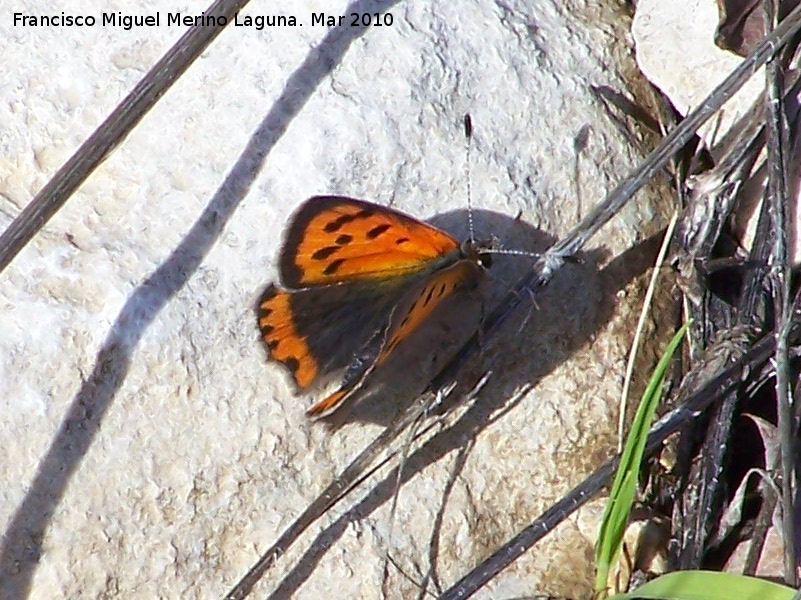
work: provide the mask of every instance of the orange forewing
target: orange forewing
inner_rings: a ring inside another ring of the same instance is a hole
[[[481,271],[479,256],[465,257],[458,243],[446,233],[390,208],[355,199],[335,196],[317,196],[306,201],[294,215],[287,231],[280,261],[283,290],[271,284],[264,292],[257,308],[259,326],[270,357],[288,367],[300,388],[309,387],[320,374],[347,365],[341,388],[309,409],[308,415],[321,416],[329,414],[360,389],[374,369],[385,361],[398,345],[422,324],[443,300],[456,291],[475,283]],[[348,357],[344,364],[336,358]]]
[[[289,227],[281,257],[282,284],[290,288],[329,284],[362,279],[395,277],[422,270],[428,262],[458,250],[459,243],[446,233],[392,209],[367,202],[339,196],[317,196],[309,199],[295,214]]]

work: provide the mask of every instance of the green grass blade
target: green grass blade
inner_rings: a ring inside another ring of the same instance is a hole
[[[661,394],[667,368],[688,327],[689,321],[676,333],[668,345],[653,374],[643,395],[621,455],[621,459],[604,513],[595,549],[596,581],[595,585],[596,591],[601,597],[605,596],[609,570],[618,557],[636,491],[640,467],[647,438]]]

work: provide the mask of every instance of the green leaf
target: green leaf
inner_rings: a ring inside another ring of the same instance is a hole
[[[641,598],[667,600],[791,600],[796,592],[791,588],[768,581],[736,574],[706,571],[679,571],[662,576],[642,586],[630,594],[616,594],[608,600],[632,600]]]
[[[622,453],[620,462],[605,510],[595,548],[596,578],[595,588],[598,595],[605,596],[609,570],[617,560],[638,484],[638,476],[648,435],[661,394],[665,374],[675,351],[679,345],[689,325],[688,321],[671,339],[650,380],[639,405]]]

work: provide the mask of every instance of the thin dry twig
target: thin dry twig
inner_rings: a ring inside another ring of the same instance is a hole
[[[772,284],[775,319],[774,333],[776,337],[775,367],[776,373],[775,385],[778,419],[778,431],[781,453],[781,498],[782,538],[784,542],[784,560],[785,582],[795,588],[798,584],[795,544],[794,487],[794,427],[790,397],[790,373],[788,339],[790,322],[790,274],[787,249],[786,211],[788,195],[786,150],[788,145],[783,93],[784,85],[782,53],[780,53],[769,62],[766,69],[766,87],[767,91],[766,118],[768,165],[767,202],[773,230],[773,243],[770,274]],[[776,26],[778,8],[776,0],[764,0],[763,5],[767,33]]]
[[[617,453],[623,452],[625,419],[628,396],[641,337],[647,318],[650,313],[652,301],[661,270],[664,263],[678,218],[678,213],[674,211],[666,230],[663,242],[656,260],[640,313],[627,363],[618,411],[619,411],[618,428],[618,442]]]
[[[386,538],[386,543],[384,561],[382,572],[382,589],[386,597],[389,583],[389,565],[391,561],[390,550],[392,543],[394,525],[397,507],[404,475],[404,468],[412,446],[418,434],[418,429],[422,423],[422,419],[426,415],[422,414],[409,428],[402,449],[402,453],[396,473],[392,498],[389,513],[388,532]]]

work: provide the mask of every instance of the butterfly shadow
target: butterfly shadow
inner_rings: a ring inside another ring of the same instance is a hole
[[[403,458],[400,477],[397,466],[376,482],[362,499],[319,533],[291,568],[272,578],[276,585],[269,599],[292,597],[311,575],[324,555],[349,528],[349,524],[373,513],[393,498],[399,481],[401,485],[432,464],[457,450],[456,468],[463,463],[473,440],[503,414],[515,408],[528,395],[519,392],[534,389],[538,382],[589,342],[614,316],[618,292],[652,265],[662,238],[661,231],[601,266],[606,257],[605,251],[592,251],[579,254],[577,263],[565,265],[535,297],[519,307],[494,336],[482,341],[482,351],[463,364],[456,381],[457,390],[451,397],[462,397],[490,368],[494,374],[461,415]],[[427,383],[419,383],[421,357],[439,342],[432,344],[430,331],[417,340],[410,337],[407,348],[381,375],[385,391],[379,392],[352,407],[343,422],[366,421],[387,424],[414,399],[417,391]],[[541,251],[555,241],[548,234],[505,215],[487,211],[475,211],[476,232],[493,231],[508,248]],[[518,257],[499,257],[483,299],[501,298],[534,262]],[[457,236],[464,234],[466,219],[464,210],[439,216],[429,222]],[[426,579],[436,581],[438,518],[431,533],[432,546],[427,550],[431,567]],[[441,500],[441,512],[446,508],[447,485]],[[474,323],[480,323],[482,311],[477,309]],[[438,325],[431,321],[424,329]]]
[[[533,256],[493,254],[491,266],[477,288],[457,292],[440,306],[423,325],[400,345],[382,367],[376,370],[365,392],[354,401],[323,420],[333,431],[351,422],[368,422],[386,426],[407,409],[453,356],[482,325],[485,318],[523,275],[532,269],[538,253],[544,252],[555,240],[552,236],[519,220],[493,211],[477,210],[472,213],[477,240],[491,240],[503,250],[531,253]],[[574,263],[561,270],[534,302],[528,300],[520,313],[523,338],[513,335],[515,342],[525,339],[527,347],[508,347],[489,337],[478,340],[482,347],[476,368],[464,373],[459,383],[476,382],[481,376],[481,368],[493,364],[493,354],[502,354],[513,360],[505,360],[500,370],[518,386],[525,384],[533,373],[537,377],[548,372],[566,358],[557,351],[557,347],[578,347],[597,329],[593,313],[610,314],[611,301],[599,286],[597,265],[606,256],[602,250],[578,255]],[[464,209],[435,216],[427,221],[460,240],[468,237],[468,216]]]

